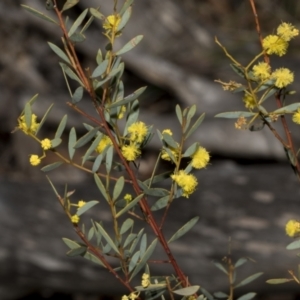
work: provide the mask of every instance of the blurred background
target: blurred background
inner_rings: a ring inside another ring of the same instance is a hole
[[[170,128],[177,132],[178,126],[174,111],[177,103],[184,107],[197,104],[197,114],[206,113],[205,121],[191,138],[189,144],[197,141],[209,151],[212,157],[211,165],[197,174],[199,181],[198,191],[189,199],[179,203],[170,213],[170,233],[196,215],[200,215],[200,221],[188,237],[175,244],[173,249],[192,282],[213,291],[227,288],[226,279],[210,262],[215,259],[221,259],[227,253],[228,237],[232,236],[232,249],[235,256],[252,256],[259,262],[241,271],[241,277],[260,271],[265,272],[264,279],[257,280],[251,288],[259,293],[258,299],[297,299],[297,286],[292,284],[271,288],[264,283],[267,278],[288,276],[287,270],[296,267],[298,259],[284,248],[290,241],[284,234],[284,223],[291,218],[299,219],[299,186],[287,162],[282,147],[267,129],[257,132],[239,131],[234,128],[234,121],[214,118],[220,112],[244,109],[240,94],[225,92],[214,80],[238,80],[222,50],[214,42],[215,36],[239,62],[246,64],[261,50],[249,1],[225,0],[135,0],[132,17],[115,46],[120,47],[138,34],[144,35],[143,41],[132,51],[123,56],[126,66],[124,80],[126,95],[146,84],[148,90],[140,97],[141,109],[140,119],[158,129]],[[0,226],[0,299],[55,299],[63,296],[67,299],[117,299],[125,291],[116,289],[117,283],[102,270],[85,261],[65,257],[66,248],[61,241],[62,236],[72,238],[72,228],[64,216],[43,174],[36,168],[29,167],[28,156],[39,151],[38,145],[19,132],[11,133],[17,124],[16,120],[28,100],[38,92],[40,100],[34,107],[35,114],[42,116],[51,103],[55,104],[41,135],[46,137],[54,135],[58,123],[65,114],[69,116],[65,139],[72,126],[77,126],[79,135],[86,132],[80,124],[86,121],[65,104],[70,100],[56,55],[49,48],[47,41],[61,46],[61,34],[57,27],[33,16],[21,8],[20,4],[28,5],[55,18],[53,12],[45,10],[45,1],[29,0],[1,0],[0,5],[0,89],[1,93],[0,110]],[[257,10],[261,24],[263,36],[274,32],[281,21],[291,23],[299,29],[300,1],[266,0],[257,2]],[[51,178],[63,192],[63,185],[66,181],[76,192],[76,197],[95,199],[100,197],[91,179],[77,170],[66,167],[49,174]],[[86,34],[87,41],[77,46],[79,56],[84,67],[93,70],[96,66],[95,56],[99,48],[104,49],[106,41],[103,36],[100,21],[96,20]],[[300,37],[291,41],[287,56],[270,58],[273,67],[289,67],[294,72],[295,80],[290,88],[298,92],[288,99],[288,103],[298,102],[300,69],[299,49]],[[104,16],[112,13],[113,1],[90,0],[81,2],[67,13],[73,21],[86,7],[99,7]],[[148,178],[161,145],[155,138],[143,156],[141,163],[141,177]],[[300,143],[299,126],[291,124],[291,130],[298,148]],[[92,106],[86,97],[80,103],[85,110],[92,112]],[[104,207],[99,216],[110,224]],[[268,108],[275,109],[275,104],[270,98]],[[51,156],[44,163],[51,163]],[[60,5],[66,2],[58,0]]]

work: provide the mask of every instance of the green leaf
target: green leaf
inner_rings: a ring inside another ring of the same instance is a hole
[[[24,112],[25,117],[25,121],[27,128],[30,128],[31,126],[32,120],[32,116],[31,105],[28,103],[26,103],[25,108],[25,114]]]
[[[43,13],[38,11],[38,10],[33,9],[33,8],[23,4],[21,4],[22,7],[29,12],[38,17],[49,22],[53,23],[57,25],[59,25],[56,21]]]
[[[276,114],[281,114],[293,112],[300,108],[300,103],[294,103],[289,105],[288,105],[278,109],[274,111],[272,112]]]
[[[82,100],[84,90],[82,86],[81,86],[79,87],[75,90],[75,91],[72,96],[72,103],[75,104]]]
[[[169,202],[169,198],[171,197],[168,196],[164,196],[166,197],[163,197],[159,199],[152,205],[151,210],[152,211],[156,211],[161,209],[165,207],[166,207]]]
[[[55,139],[57,138],[61,138],[61,134],[62,135],[66,125],[68,116],[66,115],[64,115],[64,116],[61,120],[57,130],[55,134]]]
[[[168,243],[170,243],[174,241],[182,236],[190,230],[197,222],[199,218],[197,215],[196,217],[195,217],[189,221],[183,226],[169,239]]]
[[[71,63],[67,55],[57,46],[56,45],[49,42],[48,43],[48,44],[55,54],[61,58],[61,59],[69,64],[71,64]]]
[[[105,163],[106,167],[106,170],[108,174],[112,171],[111,170],[113,159],[113,153],[114,149],[113,146],[109,146],[107,150]]]
[[[120,235],[122,235],[129,230],[133,226],[134,222],[131,218],[129,218],[125,220],[121,227],[120,231]]]
[[[63,162],[57,162],[53,163],[43,167],[42,169],[41,167],[41,171],[46,172],[52,171],[53,170],[57,168],[63,164]]]
[[[109,61],[110,60],[106,59],[100,63],[93,72],[91,76],[91,78],[96,78],[102,75],[103,75],[106,70],[108,66]]]
[[[39,125],[36,131],[35,135],[37,135],[39,131],[42,127],[48,116],[48,115],[53,107],[54,105],[55,104],[51,104],[49,108],[48,108],[41,121],[39,124]]]
[[[86,40],[86,38],[82,33],[78,33],[76,31],[75,34],[74,32],[70,38],[70,40],[74,43],[80,43]]]
[[[130,106],[129,112],[126,123],[124,130],[124,136],[126,136],[127,135],[129,126],[136,122],[138,120],[139,114],[139,102],[138,100],[134,100],[134,101]]]
[[[120,176],[116,182],[113,192],[113,201],[117,200],[117,199],[120,195],[123,190],[124,186],[125,180],[123,176],[121,176],[121,178]]]
[[[238,298],[237,300],[248,300],[253,299],[256,295],[256,293],[251,292],[249,293],[248,293]]]
[[[116,214],[116,218],[120,217],[122,215],[126,212],[130,210],[132,208],[143,198],[144,194],[141,194],[134,199],[122,209]]]
[[[81,207],[77,209],[77,213],[75,213],[79,216],[81,215],[97,204],[99,203],[99,201],[93,200],[94,201],[90,201],[86,203],[86,204]]]
[[[89,241],[92,240],[93,236],[94,238],[95,231],[94,227],[91,227],[88,233],[88,239]]]
[[[146,233],[144,233],[141,239],[140,248],[140,258],[142,258],[146,250],[147,246],[147,237]]]
[[[55,148],[61,144],[62,140],[61,138],[55,138],[51,140],[51,148]]]
[[[97,134],[99,130],[99,127],[95,127],[79,139],[77,141],[75,145],[74,146],[75,149],[77,149],[85,145],[93,139]]]
[[[75,128],[73,126],[70,131],[68,145],[69,156],[72,161],[75,151],[74,146],[76,143],[76,138],[77,140]]]
[[[97,147],[99,143],[103,136],[102,134],[99,134],[88,149],[83,157],[82,161],[82,165],[84,164],[91,154]]]
[[[75,73],[70,67],[63,63],[59,63],[64,73],[65,73],[72,79],[76,81],[82,86],[83,86],[83,84],[79,78]]]
[[[94,255],[88,252],[87,251],[83,257],[84,257],[84,258],[89,260],[106,268],[106,266],[102,263],[100,259]]]
[[[88,11],[88,9],[85,9],[79,16],[73,24],[70,29],[68,33],[68,36],[71,37],[82,23],[86,16]]]
[[[294,281],[294,279],[284,278],[279,278],[275,279],[270,279],[266,281],[266,283],[271,284],[282,284],[287,282]]]
[[[216,267],[227,275],[228,275],[228,271],[225,269],[224,265],[218,262],[213,261],[213,262]]]
[[[102,153],[98,155],[95,160],[93,164],[92,171],[94,173],[96,173],[98,170],[102,162],[103,158],[103,154]]]
[[[130,7],[128,7],[122,16],[121,21],[118,26],[117,28],[117,32],[121,31],[126,25],[130,18],[132,12],[132,8]]]
[[[173,291],[173,293],[178,295],[185,296],[190,296],[194,294],[199,290],[200,286],[198,285],[193,285],[195,286],[191,286],[184,288]]]
[[[98,188],[105,199],[108,201],[108,193],[105,188],[99,176],[95,173],[94,175],[94,179]]]
[[[158,197],[169,196],[170,192],[169,190],[161,188],[149,188],[151,189],[146,188],[148,189],[142,191],[144,191],[144,194],[153,196]]]
[[[235,288],[246,285],[253,281],[259,277],[263,274],[263,272],[259,272],[259,273],[254,274],[248,277],[242,281],[237,285],[236,284]]]
[[[140,251],[137,251],[131,258],[128,269],[129,273],[130,272],[135,268],[140,257]]]
[[[229,296],[229,295],[223,292],[215,292],[214,295],[215,297],[220,298],[228,298]]]
[[[132,5],[134,0],[126,0],[122,7],[120,11],[120,15],[123,16],[123,15],[128,8],[129,7]]]
[[[97,55],[96,58],[97,65],[100,65],[102,63],[103,59],[101,49],[98,49]]]
[[[74,249],[79,247],[80,245],[79,243],[74,241],[67,238],[62,238],[63,241],[70,249]]]
[[[133,93],[129,95],[123,99],[115,102],[110,105],[109,108],[111,108],[121,106],[131,102],[135,100],[145,91],[147,87],[141,87]]]
[[[124,45],[120,50],[115,53],[116,57],[117,56],[121,55],[129,51],[135,47],[143,38],[143,35],[139,35],[137,36],[129,41],[129,42]]]
[[[137,236],[137,234],[136,234],[130,233],[132,234],[129,234],[124,243],[123,247],[126,248]]]
[[[234,266],[235,268],[239,268],[237,267],[241,266],[248,261],[250,260],[247,258],[241,257],[243,258],[238,259]]]
[[[199,146],[198,142],[193,143],[187,150],[186,150],[182,156],[183,157],[190,157],[198,150]]]
[[[195,104],[191,106],[188,110],[187,116],[187,120],[190,121],[192,119],[196,112],[197,108]]]
[[[103,20],[105,19],[105,16],[97,10],[94,8],[90,8],[90,12],[94,17],[98,19]]]
[[[185,136],[185,139],[187,139],[190,135],[196,131],[201,124],[205,117],[205,113],[204,113],[202,114],[201,114],[189,130]]]
[[[138,244],[141,237],[143,233],[144,229],[143,227],[139,232],[135,239],[134,240],[130,248],[129,252],[132,253],[133,253],[137,245]]]
[[[215,117],[222,118],[230,118],[237,119],[241,117],[246,117],[244,118],[251,117],[257,114],[257,113],[241,111],[236,111],[234,112],[227,112],[221,113],[216,115]]]
[[[177,103],[175,110],[176,110],[176,114],[180,124],[181,126],[183,122],[183,118],[182,111],[179,105]]]
[[[87,247],[85,246],[81,246],[70,250],[67,252],[67,256],[71,257],[80,256],[78,255],[83,256],[87,251]]]
[[[108,234],[101,225],[100,223],[95,222],[96,225],[98,230],[101,234],[103,237],[114,251],[119,254],[120,254],[118,249]]]
[[[129,280],[130,282],[138,272],[144,267],[148,260],[151,256],[155,249],[157,242],[157,237],[150,245],[147,249],[145,253],[136,266]]]
[[[287,245],[286,249],[288,250],[292,250],[299,249],[300,247],[300,240],[296,240],[294,241],[288,245]]]
[[[55,187],[48,176],[46,174],[46,177],[50,184],[56,196],[56,197],[60,197],[60,196],[57,191]]]
[[[245,78],[244,69],[241,67],[234,64],[230,64],[230,66],[236,74],[243,78]]]
[[[80,1],[78,0],[67,0],[64,5],[61,11],[62,12],[69,9],[74,6]]]
[[[177,148],[179,147],[178,143],[174,140],[172,136],[166,133],[164,133],[162,134],[163,140],[164,142],[171,147],[176,149]]]

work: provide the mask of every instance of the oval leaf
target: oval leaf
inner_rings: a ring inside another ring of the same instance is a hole
[[[237,300],[248,300],[253,299],[256,295],[256,293],[251,292],[249,293],[248,293],[238,298]]]
[[[294,281],[294,279],[282,278],[279,278],[275,279],[270,279],[266,281],[266,283],[271,284],[280,284],[292,281]]]
[[[77,103],[82,99],[84,90],[82,86],[78,87],[75,91],[72,96],[72,103],[75,104]]]
[[[117,200],[117,199],[120,195],[123,190],[125,181],[123,176],[121,176],[117,181],[114,188],[113,193],[113,201]]]
[[[29,12],[38,17],[44,20],[48,21],[57,25],[59,25],[56,21],[51,18],[43,13],[40,12],[26,5],[21,4],[22,7]]]
[[[164,196],[166,197],[163,197],[156,201],[151,208],[151,211],[156,211],[161,209],[167,206],[170,197],[168,196]]]
[[[190,296],[194,294],[199,290],[200,286],[196,285],[192,286],[180,289],[173,291],[173,293],[178,295],[185,296]]]
[[[50,164],[40,169],[42,170],[40,171],[47,172],[51,171],[57,168],[63,164],[63,162],[56,162],[51,164]]]
[[[68,33],[68,35],[70,38],[73,34],[82,23],[84,19],[85,18],[88,11],[88,9],[85,9],[79,16],[73,24],[70,29]]]
[[[103,237],[107,242],[112,249],[117,253],[120,254],[118,249],[110,237],[101,225],[100,223],[95,222],[96,226],[97,226],[97,230],[100,232]]]
[[[190,230],[197,222],[199,218],[197,215],[196,217],[195,217],[189,221],[183,226],[169,239],[168,243],[170,243],[174,241],[182,236]]]
[[[94,177],[96,184],[104,198],[108,201],[108,197],[107,192],[99,176],[98,176],[95,172]]]
[[[66,126],[68,116],[66,115],[64,115],[64,116],[61,120],[57,130],[55,134],[55,138],[61,138],[61,134],[62,135],[64,130]]]
[[[100,76],[103,75],[107,68],[109,61],[110,60],[106,59],[102,62],[101,62],[99,66],[97,67],[96,68],[93,72],[91,76],[91,78],[95,78]]]
[[[94,201],[90,201],[88,202],[84,205],[78,209],[76,214],[79,216],[81,215],[94,206],[99,203],[99,201],[93,200]]]
[[[129,51],[135,47],[143,38],[143,35],[139,35],[137,36],[129,41],[129,42],[124,45],[120,50],[115,53],[116,56],[121,55]]]
[[[57,55],[63,60],[69,64],[71,64],[69,59],[67,55],[57,46],[56,45],[49,42],[48,43],[48,44],[50,47],[56,54]]]
[[[124,223],[123,223],[121,227],[120,232],[121,235],[125,233],[127,231],[133,226],[134,222],[132,219],[128,218],[129,219],[126,219]],[[125,248],[125,245],[124,246]]]
[[[76,138],[77,140],[75,128],[73,126],[70,131],[68,145],[69,156],[72,161],[75,151],[74,146],[76,143]]]
[[[300,247],[300,240],[296,240],[294,241],[288,245],[287,245],[286,249],[291,250],[299,249]]]
[[[300,108],[300,103],[295,103],[288,105],[274,111],[273,113],[282,113],[293,112]]]
[[[259,272],[259,273],[254,274],[248,277],[242,281],[237,285],[236,284],[235,288],[246,285],[253,281],[259,277],[263,274],[263,272]]]
[[[230,118],[237,119],[241,117],[251,117],[257,114],[257,113],[241,111],[237,111],[233,112],[226,112],[215,115],[215,117],[220,118]]]
[[[94,128],[79,139],[78,140],[75,144],[74,147],[75,149],[79,148],[83,146],[93,139],[97,133],[99,129],[99,127],[96,127]]]
[[[143,198],[144,194],[141,194],[134,199],[121,210],[116,214],[116,218],[118,218],[119,217],[132,208]]]
[[[63,7],[61,12],[62,12],[69,9],[74,6],[80,1],[78,0],[67,0]]]

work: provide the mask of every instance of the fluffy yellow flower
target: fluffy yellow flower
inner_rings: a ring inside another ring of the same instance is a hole
[[[185,173],[183,170],[181,170],[176,174],[171,175],[171,177],[173,180],[173,181],[177,183],[177,185],[181,187],[183,191],[183,196],[187,198],[195,191],[197,184],[198,184],[197,179],[194,175]]]
[[[31,165],[34,166],[36,166],[40,164],[41,162],[41,160],[38,155],[31,155],[29,160]]]
[[[300,109],[298,109],[297,112],[294,113],[292,119],[292,121],[296,123],[296,124],[300,124]]]
[[[243,98],[243,101],[245,105],[246,108],[251,109],[252,109],[257,105],[255,100],[252,95],[250,95],[246,93],[245,94]]]
[[[18,128],[22,130],[25,134],[34,134],[36,131],[39,125],[40,124],[36,122],[37,116],[34,114],[32,114],[31,119],[31,123],[30,128],[27,127],[25,119],[25,115],[22,115],[18,120]]]
[[[294,81],[294,75],[289,69],[285,68],[278,68],[280,69],[276,69],[272,74],[271,77],[275,79],[275,86],[279,88],[281,88],[285,87],[290,84]]]
[[[127,161],[134,161],[141,153],[141,152],[137,145],[136,145],[132,143],[131,144],[122,146],[121,151],[124,157]]]
[[[77,224],[79,222],[80,218],[79,216],[75,214],[75,216],[74,214],[71,218],[71,222],[75,224]]]
[[[104,135],[103,136],[95,150],[98,153],[102,153],[105,148],[109,145],[112,145],[112,141],[111,140],[108,136]]]
[[[210,159],[210,156],[208,152],[205,148],[201,147],[199,147],[197,151],[193,154],[191,162],[191,164],[193,168],[198,169],[205,168],[207,165]]]
[[[124,196],[124,200],[128,203],[132,201],[132,195],[131,194],[127,194]]]
[[[120,23],[121,19],[120,15],[116,14],[118,15],[109,15],[105,20],[104,25],[103,23],[103,28],[107,30],[107,31],[111,31],[112,30],[116,31],[117,28]]]
[[[288,42],[289,41],[296,36],[299,35],[299,30],[297,29],[292,25],[288,23],[283,22],[282,24],[278,26],[277,31],[277,35],[281,37],[284,40]]]
[[[166,129],[162,131],[162,134],[166,133],[164,134],[169,134],[171,137],[173,135],[172,131],[170,129]]]
[[[295,220],[292,220],[288,221],[285,228],[286,232],[287,235],[291,237],[294,237],[299,235],[300,233],[300,222],[299,222]]]
[[[149,274],[145,273],[142,275],[142,279],[141,284],[144,288],[146,288],[150,285],[150,281],[149,276],[150,278]]]
[[[266,52],[267,54],[272,55],[270,54],[275,54],[279,56],[286,54],[288,46],[288,42],[276,35],[268,35],[267,37],[263,39],[263,48]]]
[[[41,146],[43,150],[47,150],[51,149],[52,145],[51,144],[51,140],[47,138],[45,140],[44,138],[41,142]]]
[[[148,130],[146,124],[143,122],[139,121],[132,124],[128,127],[128,133],[130,133],[130,141],[137,143],[142,143],[147,134]]]
[[[85,201],[82,200],[78,201],[78,205],[77,203],[78,208],[84,207],[83,206],[87,203]]]
[[[265,80],[269,78],[271,73],[271,69],[270,65],[264,62],[259,62],[258,64],[253,66],[253,72],[254,76],[261,80]]]

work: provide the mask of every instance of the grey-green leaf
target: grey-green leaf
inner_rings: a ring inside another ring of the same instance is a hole
[[[93,139],[99,130],[99,127],[95,127],[79,139],[78,140],[74,146],[75,149],[77,149],[85,145]]]
[[[226,112],[218,114],[214,117],[223,118],[228,118],[237,119],[241,117],[246,117],[244,118],[251,117],[257,114],[257,113],[250,112],[244,111],[236,111],[234,112]]]
[[[168,196],[164,196],[166,197],[163,197],[159,199],[152,205],[151,210],[152,211],[156,211],[161,209],[167,206],[170,197]]]
[[[157,243],[157,239],[155,239],[150,245],[147,249],[145,253],[135,268],[129,280],[130,282],[138,272],[143,268],[154,251]]]
[[[121,21],[118,26],[117,28],[117,32],[122,30],[126,25],[129,20],[131,15],[132,9],[131,7],[128,7],[122,16]]]
[[[196,142],[194,143],[186,150],[182,156],[185,157],[190,157],[195,153],[199,146],[200,145]]]
[[[99,143],[102,138],[103,135],[101,134],[99,134],[95,140],[93,142],[86,152],[82,160],[82,165],[83,165],[91,154],[97,147]]]
[[[94,255],[88,252],[87,251],[83,257],[84,257],[84,258],[89,260],[106,268],[105,266],[101,261],[101,260]]]
[[[79,87],[75,90],[75,91],[72,96],[72,103],[75,104],[82,100],[84,90],[82,86],[81,86]]]
[[[122,7],[120,11],[120,15],[122,16],[128,8],[129,7],[132,5],[134,0],[126,0]]]
[[[213,262],[216,267],[227,275],[228,275],[228,271],[225,269],[224,265],[218,262],[213,261]]]
[[[90,12],[94,17],[98,19],[103,20],[105,19],[105,16],[97,10],[94,8],[90,8]]]
[[[174,241],[182,236],[190,230],[197,222],[199,218],[197,215],[196,217],[195,217],[189,221],[183,226],[169,239],[168,243],[170,243]]]
[[[136,266],[137,262],[140,257],[140,251],[137,251],[131,258],[128,269],[130,273]]]
[[[248,277],[242,281],[237,285],[236,284],[235,288],[243,286],[248,284],[253,281],[259,277],[263,274],[263,272],[259,272],[257,273],[252,275]]]
[[[63,60],[69,64],[71,64],[69,59],[67,55],[57,46],[56,45],[49,42],[48,43],[48,44],[50,47],[56,54],[57,55]]]
[[[41,170],[41,171],[46,172],[52,171],[53,170],[57,168],[63,164],[63,162],[56,162],[54,163],[53,163],[43,167]]]
[[[62,12],[69,9],[74,6],[80,1],[78,0],[67,0],[64,5],[61,11]]]
[[[99,232],[101,233],[103,237],[114,251],[119,254],[120,254],[118,249],[108,234],[101,225],[100,223],[95,222],[96,225]]]
[[[93,72],[91,76],[91,78],[96,78],[102,75],[103,75],[107,68],[109,61],[110,60],[106,59],[100,63]]]
[[[134,199],[121,210],[117,213],[116,218],[118,218],[119,217],[132,208],[143,198],[144,194],[141,194]]]
[[[26,103],[24,113],[25,111],[24,116],[25,114],[25,121],[27,128],[30,128],[31,126],[32,120],[32,116],[31,105],[28,103]]]
[[[145,91],[147,87],[141,87],[133,93],[129,95],[123,99],[115,102],[110,105],[109,108],[111,108],[124,105],[131,102],[135,100]]]
[[[300,240],[296,240],[294,241],[288,245],[287,245],[286,249],[291,250],[299,249],[300,247]]]
[[[71,37],[82,23],[87,14],[88,10],[89,9],[85,9],[79,16],[73,24],[70,29],[68,33],[68,36]]]
[[[43,13],[36,10],[26,5],[22,4],[21,5],[22,7],[29,12],[38,17],[44,20],[48,21],[57,25],[59,25],[56,21]]]
[[[125,220],[121,227],[120,231],[120,235],[122,235],[129,230],[133,226],[134,222],[131,218],[129,218]]]
[[[253,299],[256,295],[257,294],[253,292],[249,292],[251,293],[248,293],[238,298],[237,300],[248,300]]]
[[[280,113],[284,113],[293,112],[300,108],[300,103],[294,103],[289,105],[288,105],[280,108],[274,111],[273,113],[279,114]]]
[[[115,53],[116,56],[121,55],[129,51],[135,47],[143,38],[143,35],[139,35],[137,36],[129,41],[129,42],[124,45],[120,50]]]
[[[205,117],[205,113],[204,113],[202,114],[201,114],[189,130],[185,136],[185,139],[187,139],[190,135],[196,131],[203,121]]]
[[[64,116],[61,120],[57,130],[55,134],[55,138],[61,138],[61,134],[62,135],[64,130],[66,126],[68,116],[66,115],[64,115]]]
[[[79,246],[79,247],[72,249],[67,252],[67,256],[72,257],[79,256],[79,255],[83,256],[87,251],[87,247],[85,246]]]
[[[215,297],[220,298],[228,298],[229,297],[228,294],[227,294],[223,292],[215,292],[214,295]]]
[[[61,138],[55,138],[51,140],[51,147],[52,149],[57,147],[61,144],[62,140]]]
[[[200,286],[198,285],[193,285],[195,286],[191,286],[184,288],[173,291],[173,293],[178,295],[185,296],[190,296],[194,294],[199,290]]]
[[[64,72],[72,79],[76,81],[82,86],[83,86],[83,84],[79,78],[71,68],[65,64],[64,63],[60,63],[60,65],[63,71]]]
[[[37,135],[39,131],[42,127],[48,116],[48,115],[53,107],[54,105],[55,104],[51,104],[49,108],[48,108],[41,121],[39,124],[39,125],[36,131],[35,135]]]
[[[123,176],[121,176],[121,178],[120,176],[116,182],[113,192],[113,201],[117,200],[123,190],[124,186],[125,180]]]
[[[98,176],[95,172],[94,177],[96,184],[104,198],[108,201],[108,197],[107,193],[108,193],[105,188],[99,176]]]
[[[81,215],[97,204],[99,203],[99,201],[93,200],[86,203],[86,204],[79,208],[78,209],[76,214],[79,216]]]
[[[241,266],[249,260],[248,258],[243,257],[239,259],[238,259],[234,266],[235,268],[239,268],[237,267]]]
[[[270,279],[266,281],[266,283],[271,284],[282,284],[287,282],[294,281],[294,279],[290,278],[279,278],[275,279]]]
[[[76,144],[76,138],[77,140],[76,132],[74,127],[72,127],[70,131],[68,145],[69,156],[71,160],[72,160],[75,153],[74,145]]]

